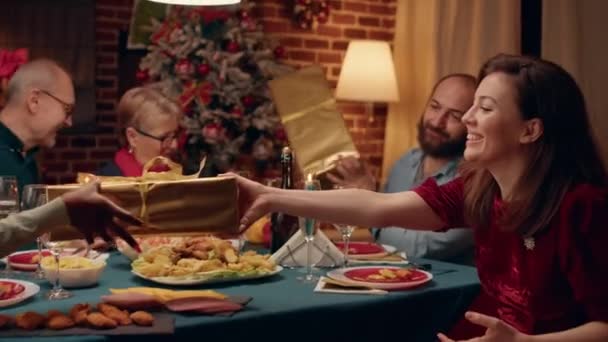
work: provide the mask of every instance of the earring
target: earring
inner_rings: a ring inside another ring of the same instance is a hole
[[[130,145],[128,151],[130,154],[133,154],[134,150],[133,146]]]

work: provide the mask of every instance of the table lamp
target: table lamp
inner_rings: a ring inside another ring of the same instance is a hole
[[[370,114],[369,119],[370,123],[374,121],[373,110],[373,102],[399,102],[399,95],[392,55],[389,43],[384,41],[364,40],[354,40],[349,43],[343,62],[335,94],[336,99],[366,102]]]

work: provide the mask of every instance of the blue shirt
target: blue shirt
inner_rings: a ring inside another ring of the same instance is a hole
[[[399,250],[405,251],[408,256],[444,260],[455,262],[473,264],[473,235],[471,229],[465,228],[450,229],[446,232],[418,231],[395,227],[389,227],[377,230],[376,235],[378,243],[395,246]],[[426,179],[416,179],[424,157],[423,151],[417,148],[409,151],[397,161],[391,170],[384,192],[389,193],[401,192],[410,190]],[[459,158],[449,162],[433,175],[438,184],[444,184],[456,177]]]

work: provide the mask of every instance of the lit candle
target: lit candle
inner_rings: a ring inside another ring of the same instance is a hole
[[[304,224],[304,232],[306,236],[310,238],[314,236],[315,232],[315,223],[314,219],[306,218]],[[305,190],[311,191],[312,190],[316,190],[315,186],[315,182],[313,181],[313,177],[311,173],[309,173],[306,178],[305,183]]]

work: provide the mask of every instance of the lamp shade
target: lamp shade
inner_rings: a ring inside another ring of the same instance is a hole
[[[148,0],[155,2],[168,4],[173,5],[182,5],[203,6],[227,5],[238,4],[241,0]]]
[[[354,40],[349,43],[341,69],[336,91],[336,98],[344,100],[350,100],[370,102],[395,102],[399,101],[399,95],[391,49],[388,42],[368,40]]]

